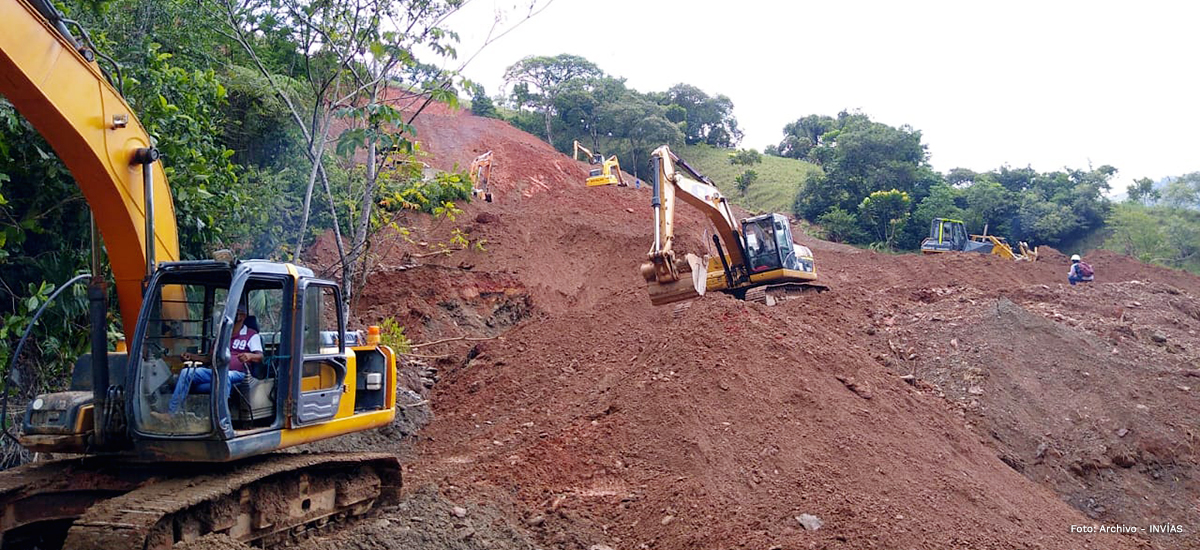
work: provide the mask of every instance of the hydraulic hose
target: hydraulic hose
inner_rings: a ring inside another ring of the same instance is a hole
[[[67,288],[82,280],[91,278],[91,274],[85,273],[76,276],[54,291],[35,313],[18,343],[14,351],[7,375],[4,380],[3,396],[0,400],[0,428],[4,435],[15,441],[17,440],[8,430],[7,422],[9,386],[15,372],[16,365],[24,345],[31,333],[38,320],[49,304]]]

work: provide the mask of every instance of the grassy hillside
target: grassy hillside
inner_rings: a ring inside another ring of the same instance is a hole
[[[733,202],[753,212],[778,212],[790,215],[797,190],[807,178],[820,173],[820,168],[808,162],[763,155],[761,163],[750,166],[735,165],[730,163],[731,149],[716,148],[705,145],[683,146],[677,154],[691,165],[714,181],[725,195]],[[745,198],[737,191],[735,178],[747,169],[754,169],[759,177],[749,188]]]

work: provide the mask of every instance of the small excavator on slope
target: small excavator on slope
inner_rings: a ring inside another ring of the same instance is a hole
[[[488,187],[491,175],[492,161],[493,151],[488,151],[475,158],[469,168],[469,177],[472,183],[472,196],[482,196],[486,202],[492,202],[493,196]]]
[[[574,144],[574,158],[578,161],[580,153],[584,153],[589,164],[599,167],[590,170],[589,176],[585,182],[588,187],[596,186],[613,185],[624,187],[628,185],[623,179],[621,169],[617,157],[614,155],[606,159],[600,154],[594,154],[576,140]]]
[[[295,534],[327,526],[398,498],[402,475],[397,457],[381,453],[274,453],[284,448],[389,425],[396,413],[396,357],[373,329],[365,342],[347,331],[338,284],[316,278],[310,269],[287,263],[222,260],[180,261],[173,201],[152,139],[95,62],[91,43],[77,39],[50,0],[0,0],[0,92],[47,140],[76,179],[107,247],[129,351],[108,351],[106,282],[101,270],[99,241],[94,238],[92,282],[89,289],[92,352],[77,359],[68,390],[35,396],[25,411],[19,443],[31,451],[76,457],[35,462],[0,472],[0,548],[7,550],[159,550],[215,532],[262,547],[287,542]],[[256,319],[263,356],[246,365],[246,381],[234,385],[227,373],[248,354],[233,356],[234,328],[251,326],[242,306]],[[212,378],[211,388],[194,387],[182,371],[198,355]]]
[[[945,218],[936,218],[931,221],[929,237],[923,239],[920,247],[922,254],[934,254],[948,252],[972,252],[997,255],[1001,258],[1018,261],[1037,261],[1037,247],[1030,249],[1025,242],[1019,242],[1019,251],[1014,251],[1004,238],[987,234],[986,227],[983,235],[967,235],[964,221]]]
[[[813,256],[809,249],[794,242],[789,219],[775,212],[736,221],[728,202],[713,182],[686,163],[664,145],[652,152],[652,205],[654,212],[654,240],[647,259],[640,268],[653,305],[663,305],[698,298],[710,290],[725,292],[739,298],[772,305],[807,291],[821,291],[827,288],[815,282],[817,278]],[[677,196],[706,215],[716,229],[713,239],[717,254],[705,259],[689,253],[679,259],[673,247],[675,203]]]

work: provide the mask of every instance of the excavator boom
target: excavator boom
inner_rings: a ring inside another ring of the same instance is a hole
[[[148,274],[146,248],[128,243],[146,243],[147,220],[142,167],[135,157],[138,151],[152,148],[152,141],[125,100],[107,81],[95,63],[87,60],[71,38],[63,35],[26,0],[3,0],[0,4],[0,21],[4,21],[4,32],[0,33],[0,92],[40,132],[74,176],[91,209],[108,249],[127,337],[131,338],[141,304],[141,284]],[[160,162],[149,164],[152,174],[152,227],[154,256],[157,261],[179,261],[179,245],[172,196]],[[44,10],[53,10],[46,0],[37,0]]]

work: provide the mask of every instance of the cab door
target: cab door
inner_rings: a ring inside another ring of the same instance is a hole
[[[338,411],[347,376],[347,359],[344,346],[344,325],[339,287],[332,282],[313,279],[301,279],[298,291],[299,305],[296,325],[290,389],[292,399],[291,426],[301,426],[315,424],[333,419]]]

